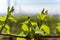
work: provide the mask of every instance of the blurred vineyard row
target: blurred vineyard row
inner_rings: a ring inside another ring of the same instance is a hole
[[[13,16],[9,14],[9,16],[6,24],[5,24],[5,26],[3,30],[2,33],[6,33],[6,34],[14,34],[14,35],[18,35],[18,36],[27,36],[28,35],[30,37],[30,40],[32,39],[32,40],[44,40],[44,39],[37,39],[33,37],[35,35],[40,35],[40,36],[60,36],[60,16],[50,16],[48,15],[48,10],[45,10],[43,9],[39,14],[33,15],[32,16],[28,16],[28,15]],[[0,16],[0,30],[4,24],[6,19],[6,16]],[[23,38],[18,38],[17,36],[16,40],[27,40]],[[45,40],[46,40],[46,39]]]

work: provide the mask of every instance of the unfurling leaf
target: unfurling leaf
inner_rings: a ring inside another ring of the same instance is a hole
[[[41,13],[44,14],[44,9],[45,11],[44,7]]]
[[[41,20],[45,20],[47,13],[48,15],[48,10],[45,11],[44,7],[41,13],[37,15],[37,19]]]
[[[48,14],[48,10],[46,10],[45,12],[46,16]]]
[[[37,19],[42,20],[44,20],[46,16],[45,14],[38,14],[37,17]]]
[[[8,13],[10,11],[10,7],[8,7],[7,9]]]
[[[7,12],[8,14],[6,15],[12,15],[10,14],[14,11],[14,7],[10,8],[10,7],[7,8]]]
[[[14,10],[14,7],[13,6],[10,10],[11,14]]]

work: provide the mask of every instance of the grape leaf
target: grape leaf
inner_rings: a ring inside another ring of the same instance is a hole
[[[50,35],[50,28],[47,26],[43,24],[43,26],[42,24],[40,30],[43,30],[45,34],[46,35]]]
[[[10,27],[7,23],[5,26],[5,27],[2,32],[3,33],[11,34],[10,31]]]
[[[20,38],[18,36],[16,40],[27,40],[24,38]]]
[[[22,23],[23,24],[28,24],[30,20],[29,18],[28,20]]]
[[[23,23],[22,28],[24,31],[28,31],[28,27],[25,23],[24,25]]]
[[[5,26],[6,30],[6,33],[9,34],[10,34],[10,27],[7,23]]]
[[[44,20],[46,16],[47,15],[40,13],[42,14],[38,14],[37,17],[37,19],[42,20]]]
[[[0,16],[0,21],[5,21],[5,18],[7,17],[4,17]]]
[[[15,22],[16,24],[17,22],[17,21],[13,16],[9,16],[9,18],[7,18]]]
[[[32,26],[32,28],[33,26],[35,30],[38,30],[39,29],[38,26],[37,22],[34,22],[30,21],[30,22]]]
[[[56,32],[59,33],[60,33],[60,23],[57,23]]]
[[[0,30],[2,27],[2,25],[0,25]]]
[[[42,30],[38,30],[34,33],[37,34],[39,34],[45,36],[44,32]]]
[[[59,31],[57,32],[60,32],[60,25],[55,28]]]

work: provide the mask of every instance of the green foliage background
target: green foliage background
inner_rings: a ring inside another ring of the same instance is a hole
[[[40,36],[51,36],[52,35],[52,36],[60,36],[60,16],[57,17],[57,16],[48,16],[48,11],[47,10],[46,11],[43,9],[42,12],[33,16],[28,16],[28,15],[13,16],[11,14],[14,11],[14,8],[13,7],[12,8],[8,7],[7,14],[6,16],[0,16],[0,30],[4,26],[4,29],[2,30],[2,33],[6,33],[6,34],[14,34],[19,36],[25,36],[28,35],[29,36],[29,40],[34,40],[35,38],[33,36],[35,36],[35,35],[40,35]],[[27,40],[23,38],[16,38],[16,40]],[[36,40],[39,40],[39,39],[36,39]],[[4,24],[6,25],[4,26]],[[8,17],[8,18],[7,18]],[[7,20],[6,19],[7,19]],[[6,22],[6,23],[5,23]]]

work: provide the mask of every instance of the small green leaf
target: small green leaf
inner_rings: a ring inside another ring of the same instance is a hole
[[[32,26],[32,28],[33,26],[35,30],[38,30],[39,29],[38,26],[37,22],[34,22],[30,21],[30,22]]]
[[[2,25],[0,25],[0,30],[2,27]]]
[[[24,38],[20,38],[18,36],[16,40],[27,40]]]
[[[35,38],[31,39],[31,40],[35,40],[33,39]]]
[[[44,20],[46,16],[47,15],[40,13],[42,14],[38,14],[37,17],[39,20]]]
[[[25,23],[24,25],[23,23],[22,28],[24,31],[28,31],[28,27]]]
[[[55,28],[59,31],[57,32],[60,32],[60,25]]]
[[[57,23],[57,25],[60,25],[60,23]]]
[[[42,30],[38,30],[34,33],[39,34],[45,36],[44,32]]]
[[[7,17],[4,17],[0,16],[0,21],[5,21],[5,18]]]
[[[42,24],[40,30],[45,31],[43,32],[47,35],[50,35],[50,28],[47,26],[43,24],[43,26]]]
[[[16,24],[17,20],[12,16],[9,16],[9,18],[7,18],[15,22]]]
[[[28,24],[30,20],[29,18],[28,20],[22,23],[23,24]]]
[[[33,22],[31,21],[29,22],[33,25],[31,26],[37,25],[37,22]]]
[[[10,34],[10,26],[6,24],[5,29],[6,27],[6,33],[9,34]]]

